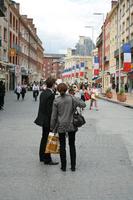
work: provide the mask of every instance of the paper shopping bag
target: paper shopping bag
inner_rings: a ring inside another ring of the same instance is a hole
[[[46,147],[45,153],[58,154],[59,154],[59,145],[60,147],[59,142],[59,136],[57,135],[52,134],[51,136],[51,133],[48,137],[48,139]]]

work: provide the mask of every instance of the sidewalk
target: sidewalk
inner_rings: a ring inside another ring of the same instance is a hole
[[[113,97],[114,98],[110,99],[106,97],[102,94],[98,97],[101,99],[106,100],[113,103],[119,104],[126,107],[133,108],[133,94],[131,93],[126,93],[127,98],[126,102],[120,102],[117,100],[117,96],[115,91],[113,91]]]

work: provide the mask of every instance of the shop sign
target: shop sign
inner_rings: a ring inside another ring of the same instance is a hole
[[[14,48],[10,48],[9,51],[9,56],[13,57],[16,56],[16,49]]]

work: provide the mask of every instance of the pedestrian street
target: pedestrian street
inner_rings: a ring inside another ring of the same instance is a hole
[[[76,139],[77,161],[77,168],[75,172],[70,171],[69,148],[67,154],[68,160],[66,173],[60,170],[60,165],[52,166],[47,166],[39,162],[39,158],[38,154],[41,135],[41,128],[37,126],[33,123],[37,115],[38,107],[38,102],[33,100],[32,92],[28,92],[24,101],[21,100],[17,101],[16,96],[13,92],[6,93],[4,111],[0,111],[0,200],[73,200],[133,200],[133,117],[133,110],[125,107],[102,100],[98,100],[98,104],[99,112],[93,109],[89,110],[89,101],[83,112],[87,123],[77,132]],[[60,162],[59,155],[54,155],[52,159]]]

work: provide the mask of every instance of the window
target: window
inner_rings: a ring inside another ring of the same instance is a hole
[[[131,25],[133,25],[133,13],[131,13]]]
[[[133,31],[131,34],[131,41],[133,38]]]
[[[15,16],[13,16],[13,28],[15,31]]]
[[[129,16],[126,21],[126,28],[129,28]]]
[[[129,36],[126,37],[126,42],[129,42]]]
[[[125,22],[123,22],[122,25],[122,33],[125,29]]]
[[[10,11],[10,26],[12,26],[12,13]]]
[[[8,29],[4,28],[4,38],[3,36],[5,42],[6,40],[7,42],[7,30]]]
[[[129,7],[129,0],[127,0],[127,10]]]

